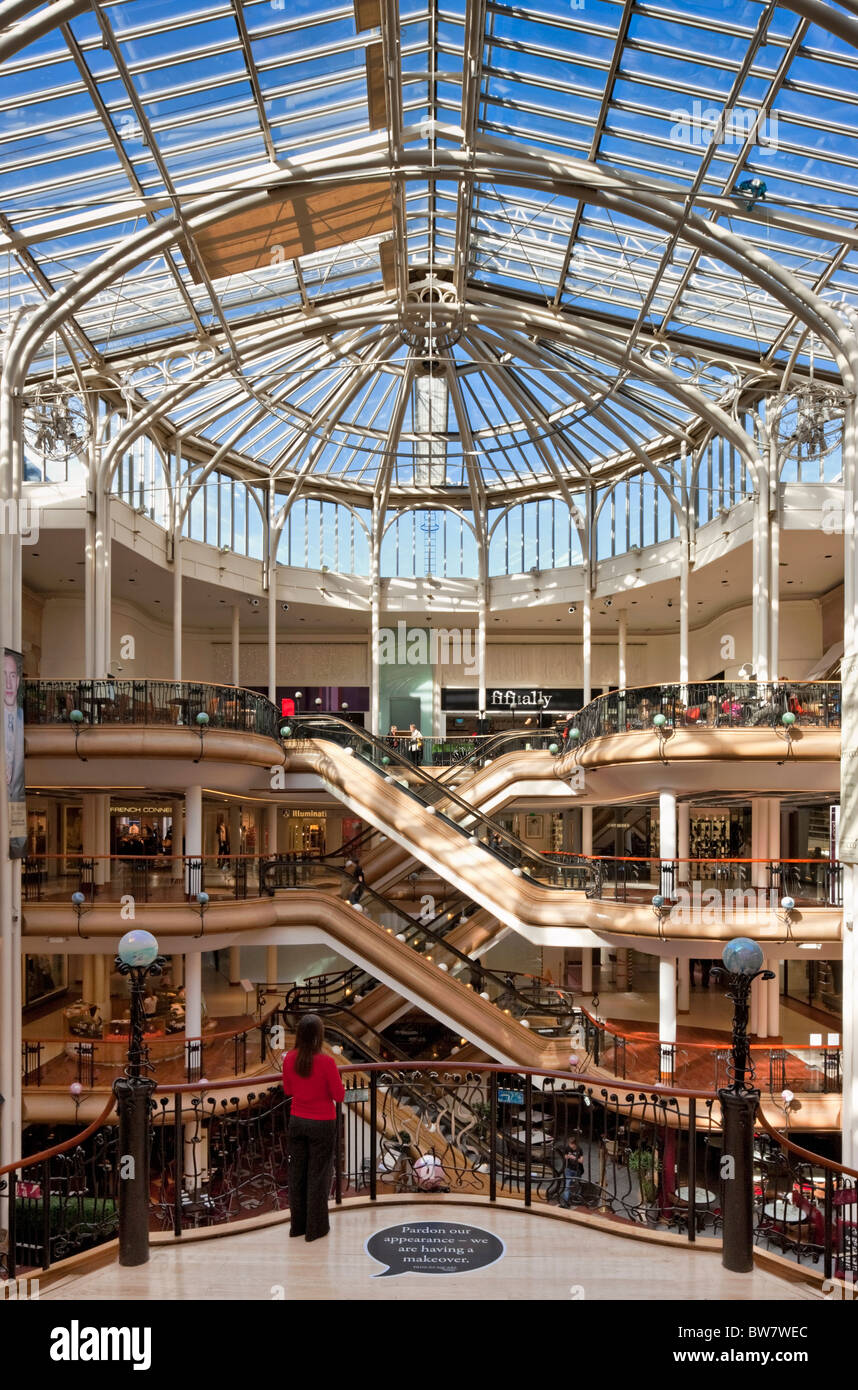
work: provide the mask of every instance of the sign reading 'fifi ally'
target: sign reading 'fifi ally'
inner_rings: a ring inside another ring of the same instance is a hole
[[[367,1254],[387,1267],[374,1278],[410,1273],[431,1274],[456,1274],[480,1270],[498,1261],[506,1253],[503,1241],[487,1230],[455,1222],[421,1221],[388,1227],[371,1235],[364,1244]]]

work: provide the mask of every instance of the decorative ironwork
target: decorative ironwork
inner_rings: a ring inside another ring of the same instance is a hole
[[[816,383],[812,380],[790,392],[772,398],[772,420],[779,456],[801,462],[805,460],[824,458],[839,446],[842,434],[842,424],[848,397],[844,391],[827,385]]]
[[[24,433],[27,443],[34,452],[49,460],[65,462],[72,458],[84,456],[92,434],[92,425],[85,405],[75,393],[69,390],[55,379],[38,387],[26,401],[23,418]]]

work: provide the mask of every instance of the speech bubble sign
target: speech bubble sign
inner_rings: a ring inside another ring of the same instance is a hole
[[[408,1273],[431,1274],[457,1274],[476,1271],[495,1263],[505,1254],[505,1245],[501,1239],[487,1230],[458,1222],[417,1221],[389,1227],[372,1234],[365,1243],[367,1253],[387,1268],[372,1277],[386,1277]]]

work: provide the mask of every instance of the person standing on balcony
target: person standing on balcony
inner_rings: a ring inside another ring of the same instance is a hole
[[[334,1059],[322,1053],[324,1030],[321,1019],[316,1014],[306,1014],[299,1021],[296,1032],[295,1047],[286,1054],[283,1063],[283,1090],[292,1100],[289,1127],[289,1169],[290,1237],[304,1236],[307,1242],[326,1236],[329,1231],[328,1205],[335,1148],[336,1104],[344,1100],[344,1087]]]
[[[422,762],[423,736],[421,732],[412,721],[409,727],[408,745],[410,757],[413,764],[418,766]]]

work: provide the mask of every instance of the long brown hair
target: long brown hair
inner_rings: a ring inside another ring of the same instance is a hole
[[[309,1013],[301,1018],[297,1026],[295,1038],[296,1056],[294,1068],[297,1075],[306,1078],[312,1075],[314,1057],[321,1051],[324,1038],[324,1030],[321,1018],[317,1015]]]

